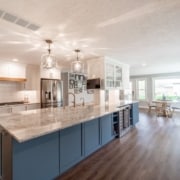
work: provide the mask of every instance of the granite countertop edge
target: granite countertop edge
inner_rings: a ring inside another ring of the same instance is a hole
[[[84,107],[79,107],[79,106],[75,108],[71,107],[62,108],[47,108],[32,110],[24,111],[16,113],[4,114],[0,115],[0,125],[2,129],[9,133],[12,137],[20,143],[40,137],[69,127],[93,120],[94,119],[119,111],[121,107],[133,104],[139,101],[120,101],[120,103],[113,105],[99,106],[101,105],[88,105]]]

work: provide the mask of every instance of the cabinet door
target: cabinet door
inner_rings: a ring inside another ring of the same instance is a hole
[[[138,103],[139,102],[135,103],[132,104],[130,114],[131,112],[130,116],[131,120],[131,124],[134,125],[139,121],[139,110]]]
[[[114,63],[110,64],[112,63],[106,63],[105,66],[106,67],[105,72],[106,86],[105,84],[106,88],[120,88],[122,85],[122,67],[118,64]]]
[[[94,120],[84,123],[84,141],[85,155],[89,155],[90,154],[96,150],[100,147],[100,126],[99,119],[94,119]]]
[[[21,63],[17,64],[19,63],[9,63],[9,77],[16,78],[26,78],[26,73],[25,75],[26,71],[26,68],[24,64],[19,64]]]
[[[27,110],[40,109],[41,105],[40,107],[40,103],[36,103],[32,104],[28,104],[27,106]]]
[[[31,65],[27,65],[26,72],[26,76],[27,80],[25,84],[25,89],[28,90],[40,90],[40,71],[38,66]]]
[[[17,112],[24,111],[26,110],[26,105],[16,105],[18,106],[13,106],[12,108],[12,112],[16,112],[15,113]]]
[[[25,66],[24,64],[9,62],[0,62],[0,77],[18,78],[25,78]]]
[[[81,124],[74,126],[64,129],[60,131],[60,171],[61,173],[65,171],[74,165],[81,160],[83,156],[82,149],[82,129]]]
[[[111,114],[104,116],[100,118],[101,126],[101,144],[103,145],[107,143],[113,139],[114,138],[113,129],[112,118],[112,114]]]
[[[12,112],[12,108],[10,107],[0,107],[0,113],[11,113]]]
[[[118,65],[115,65],[114,68],[115,73],[113,74],[115,74],[114,79],[114,87],[116,88],[120,88],[122,85],[122,67]]]
[[[7,62],[0,62],[0,77],[8,77],[9,75],[9,67]]]
[[[0,177],[2,177],[2,134],[0,132]]]
[[[53,179],[59,175],[59,134],[60,133],[56,132],[51,134],[30,140],[23,143],[18,143],[17,141],[13,140],[12,158],[13,158],[12,162],[13,170],[13,180],[48,180]]]
[[[106,80],[105,84],[106,82],[106,88],[113,88],[114,86],[114,65],[109,63],[106,63],[105,66],[106,70],[105,71],[105,82]]]

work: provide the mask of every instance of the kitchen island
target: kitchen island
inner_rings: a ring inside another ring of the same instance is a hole
[[[49,108],[26,111],[8,114],[2,114],[0,117],[0,125],[2,129],[2,175],[5,180],[31,180],[41,180],[39,179],[50,180],[55,178],[97,150],[112,140],[120,134],[120,129],[118,123],[122,117],[118,115],[120,111],[129,110],[129,124],[132,128],[139,120],[138,111],[138,102],[130,101],[122,101],[116,105],[104,106],[92,105],[61,108]]]

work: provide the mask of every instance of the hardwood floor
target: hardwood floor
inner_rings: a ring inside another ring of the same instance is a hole
[[[136,127],[130,132],[120,139],[116,139],[114,140],[103,148],[96,152],[61,176],[56,180],[180,180],[180,113],[176,111],[173,117],[168,119],[164,117],[156,117],[153,112],[149,113],[142,110],[140,112],[140,121]]]

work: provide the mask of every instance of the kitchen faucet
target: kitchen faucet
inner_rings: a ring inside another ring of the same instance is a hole
[[[71,92],[67,93],[70,94],[73,96],[74,100],[75,101],[72,101],[74,108],[76,105],[76,103],[75,94]]]

